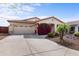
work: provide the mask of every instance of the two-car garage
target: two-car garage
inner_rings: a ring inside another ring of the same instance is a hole
[[[14,27],[13,32],[13,34],[34,34],[35,32],[34,33],[35,29],[34,27]]]
[[[15,25],[10,25],[9,28],[9,34],[34,34],[35,32],[35,26],[27,26],[27,23],[26,25],[22,24],[24,25],[19,24],[21,25],[13,26]]]
[[[36,25],[36,21],[25,21],[21,20],[11,21],[9,20],[8,22],[10,23],[9,30],[9,34],[34,34],[35,33]]]

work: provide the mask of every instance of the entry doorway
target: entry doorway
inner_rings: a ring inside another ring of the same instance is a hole
[[[75,31],[75,26],[71,26],[70,31],[69,30],[70,34],[73,34]]]

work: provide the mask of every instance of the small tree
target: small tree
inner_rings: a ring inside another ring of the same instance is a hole
[[[57,31],[58,33],[59,31],[60,41],[62,43],[64,43],[64,41],[63,37],[65,33],[69,30],[69,26],[66,24],[60,24],[59,26],[58,24]]]

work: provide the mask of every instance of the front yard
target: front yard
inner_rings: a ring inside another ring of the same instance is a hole
[[[58,42],[60,42],[60,38],[59,37],[49,38],[48,37],[49,40],[57,42],[57,43],[63,45],[61,46],[65,46],[72,49],[79,50],[79,38],[78,38],[71,34],[67,35],[65,35],[64,38],[65,41],[71,43],[67,45],[64,45],[60,43]]]

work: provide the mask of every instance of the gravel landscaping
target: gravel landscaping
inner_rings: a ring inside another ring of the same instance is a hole
[[[60,44],[69,48],[74,49],[79,51],[79,38],[77,37],[72,36],[74,35],[65,35],[64,38],[65,41],[71,44],[66,45],[68,46],[62,44]],[[59,44],[60,40],[59,37],[54,37],[56,38],[48,38],[49,40],[57,42],[59,45],[60,43]]]

